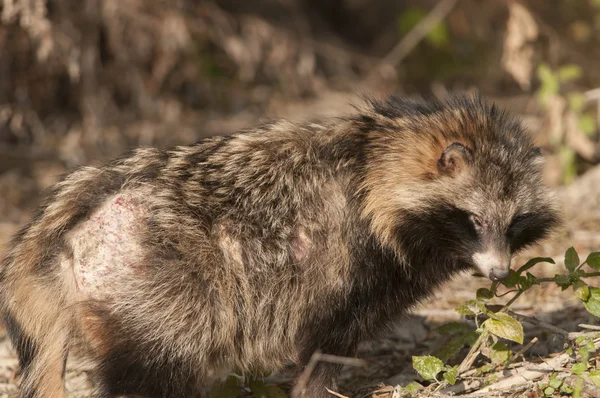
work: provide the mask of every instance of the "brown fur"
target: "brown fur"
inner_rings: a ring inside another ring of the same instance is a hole
[[[300,125],[280,121],[227,137],[215,137],[167,151],[141,149],[101,167],[84,167],[66,177],[54,189],[32,222],[16,237],[4,261],[0,277],[3,313],[22,363],[21,397],[64,397],[62,369],[67,353],[86,357],[95,364],[100,397],[132,394],[153,397],[183,397],[201,394],[208,382],[230,371],[263,372],[277,369],[291,362],[301,370],[316,349],[335,355],[352,355],[358,342],[390,323],[454,273],[472,266],[471,256],[489,242],[513,252],[545,236],[559,221],[552,197],[541,184],[533,145],[516,122],[479,100],[460,97],[449,102],[415,102],[398,99],[368,103],[350,117]],[[325,386],[333,387],[338,366],[320,363],[302,395],[308,397],[326,396]],[[469,150],[474,159],[463,159],[460,151],[452,154],[450,173],[439,171],[445,149],[456,143]],[[478,235],[467,219],[472,212],[486,220],[486,230]],[[520,225],[511,219],[526,213],[531,222]]]

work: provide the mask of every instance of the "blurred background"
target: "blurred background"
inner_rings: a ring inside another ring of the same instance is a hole
[[[299,120],[348,112],[359,94],[384,95],[392,93],[413,96],[432,95],[441,98],[452,92],[478,92],[520,115],[547,156],[545,179],[558,190],[565,207],[567,227],[559,239],[538,249],[546,255],[556,256],[573,244],[583,253],[600,247],[600,169],[594,166],[599,162],[600,88],[600,0],[206,0],[0,0],[0,243],[4,243],[29,216],[45,188],[57,181],[61,174],[78,165],[102,162],[136,146],[167,146],[190,143],[205,136],[230,133],[268,118],[283,117]],[[553,308],[546,299],[546,310],[560,317],[566,303],[558,295]],[[415,331],[409,349],[428,335],[421,329]],[[450,294],[457,298],[462,284]]]
[[[344,113],[358,93],[444,96],[455,91],[477,91],[520,114],[548,156],[547,181],[555,186],[571,182],[598,162],[598,127],[600,99],[600,0],[252,0],[0,0],[0,203],[0,222],[5,230],[23,221],[29,209],[37,204],[40,192],[71,167],[109,159],[136,145],[164,146],[191,142],[208,135],[229,133],[269,117],[305,118]]]

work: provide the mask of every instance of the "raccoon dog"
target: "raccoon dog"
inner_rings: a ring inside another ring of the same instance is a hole
[[[209,382],[229,372],[267,372],[293,362],[300,373],[314,351],[352,357],[357,344],[402,315],[456,272],[474,267],[494,281],[506,277],[513,254],[547,236],[560,222],[554,198],[540,180],[540,154],[517,120],[478,98],[458,96],[443,102],[431,100],[420,102],[395,97],[382,101],[367,101],[350,116],[302,124],[278,121],[229,136],[206,138],[195,144],[167,150],[144,148],[100,167],[81,167],[56,185],[31,222],[14,239],[4,259],[0,275],[1,310],[21,365],[20,397],[65,397],[64,370],[68,353],[92,361],[99,396],[190,397],[202,395]],[[321,362],[300,394],[305,397],[328,397],[324,387],[333,387],[340,366]]]

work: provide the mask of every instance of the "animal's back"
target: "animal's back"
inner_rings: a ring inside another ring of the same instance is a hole
[[[15,239],[3,266],[4,310],[22,358],[23,387],[30,395],[61,396],[60,368],[70,346],[66,336],[73,333],[84,340],[76,345],[83,354],[93,357],[111,386],[119,386],[120,391],[106,391],[111,394],[136,391],[154,371],[158,380],[168,368],[176,376],[182,367],[197,366],[199,375],[179,375],[181,385],[195,385],[225,369],[272,369],[297,359],[295,333],[302,325],[306,298],[317,299],[322,293],[343,283],[336,271],[330,273],[318,267],[321,261],[336,259],[339,268],[348,267],[347,249],[341,236],[346,204],[345,193],[333,172],[317,158],[314,131],[300,131],[293,134],[273,124],[269,130],[236,136],[212,138],[168,151],[142,149],[100,168],[80,168],[57,186],[38,216]],[[181,388],[164,390],[158,383],[141,392],[170,396]],[[52,357],[39,358],[38,351],[54,345]],[[56,367],[52,375],[46,367],[50,362]],[[122,319],[112,318],[111,313],[126,314]],[[188,358],[179,363],[174,359],[185,354]],[[306,278],[318,283],[307,285]]]

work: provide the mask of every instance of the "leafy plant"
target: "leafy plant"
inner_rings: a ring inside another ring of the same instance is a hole
[[[590,285],[585,281],[589,278],[600,276],[600,252],[593,252],[582,262],[573,246],[566,251],[564,259],[565,273],[545,278],[536,277],[529,271],[538,263],[555,263],[552,258],[533,258],[516,270],[511,270],[505,280],[491,283],[490,287],[477,289],[475,300],[470,300],[456,308],[457,313],[474,318],[476,330],[463,323],[454,322],[439,328],[438,333],[450,336],[445,345],[436,352],[436,356],[413,356],[413,367],[423,378],[443,386],[444,383],[453,384],[460,378],[460,374],[470,368],[478,352],[490,359],[488,365],[478,369],[479,373],[486,373],[501,365],[505,365],[510,362],[513,355],[507,344],[500,342],[501,338],[523,345],[524,335],[522,323],[513,316],[510,307],[520,296],[536,285],[547,283],[557,284],[564,291],[571,288],[590,314],[600,317],[600,288]],[[600,333],[591,336],[585,335],[574,342],[578,360],[572,367],[572,374],[579,376],[578,385],[572,386],[554,376],[546,383],[542,383],[538,386],[543,396],[551,396],[558,392],[577,396],[581,390],[581,382],[584,376],[600,387],[600,371],[589,368],[590,352],[595,350],[594,340]],[[460,366],[449,366],[443,363],[455,355],[464,345],[469,345],[472,349]],[[513,294],[504,306],[488,306],[488,301],[495,297],[503,297]],[[500,286],[508,290],[499,293]],[[570,348],[569,354],[574,355],[575,351]]]
[[[401,35],[403,35],[411,31],[421,20],[427,16],[427,12],[423,8],[410,8],[403,12],[398,18],[398,30]],[[448,45],[449,41],[449,35],[447,26],[445,22],[443,21],[434,26],[426,35],[425,40],[428,44],[435,48],[442,48]]]
[[[552,101],[558,98],[564,101],[566,108],[566,115],[571,115],[575,118],[577,128],[584,134],[591,137],[597,130],[597,120],[594,113],[586,111],[585,107],[586,103],[586,99],[582,92],[568,89],[570,83],[578,79],[582,76],[582,71],[579,66],[572,64],[567,64],[553,71],[547,63],[541,63],[537,69],[537,76],[540,82],[540,86],[537,92],[538,101],[550,112],[556,112],[556,109],[551,109]],[[573,148],[567,145],[565,141],[566,132],[561,130],[551,137],[552,144],[558,154],[561,165],[563,182],[568,183],[577,175],[576,154]]]

